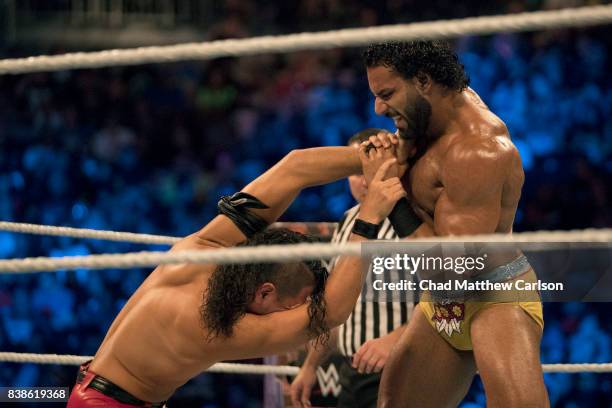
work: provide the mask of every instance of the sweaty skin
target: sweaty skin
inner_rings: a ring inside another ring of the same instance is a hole
[[[455,131],[444,135],[434,142],[412,167],[408,179],[415,209],[426,223],[429,229],[415,232],[417,236],[428,234],[433,229],[434,235],[463,235],[490,232],[510,233],[511,231],[524,179],[524,175],[519,154],[509,137],[508,131],[503,122],[482,105],[475,103],[471,96],[474,92],[469,90],[464,92],[463,117]]]
[[[493,114],[474,91],[469,88],[458,95],[430,82],[425,86],[415,80],[413,86],[387,67],[368,68],[368,77],[372,91],[377,98],[375,104],[376,113],[393,117],[400,133],[406,128],[411,129],[411,119],[402,115],[402,106],[410,103],[411,94],[417,95],[416,87],[426,94],[446,102],[444,108],[433,112],[427,141],[417,153],[418,157],[403,181],[410,195],[413,206],[425,223],[414,235],[418,237],[425,236],[465,235],[478,233],[511,232],[524,178],[520,155],[510,139],[508,131],[503,121]],[[412,146],[403,146],[402,151],[410,151]],[[412,145],[413,141],[403,142]]]
[[[202,322],[199,311],[208,280],[216,265],[201,264],[162,265],[155,269],[133,295],[112,324],[89,369],[118,385],[142,400],[153,402],[167,400],[177,388],[218,361],[252,358],[292,350],[309,340],[307,329],[309,321],[305,293],[300,294],[301,299],[289,299],[282,309],[291,309],[263,315],[248,313],[236,323],[232,337],[217,337],[208,342],[208,331]],[[259,198],[271,208],[252,211],[269,222],[275,221],[303,188],[333,181],[362,171],[356,149],[348,147],[296,150],[242,190]],[[340,325],[349,315],[361,289],[360,259],[356,257],[343,257],[338,267],[343,271],[329,278],[324,296],[328,305],[326,321],[330,328]],[[198,232],[187,237],[175,245],[170,251],[191,250],[204,250],[234,246],[246,237],[225,215],[219,215]],[[387,199],[379,195],[372,198],[387,204],[370,211],[366,209],[359,215],[373,222],[386,215],[400,197]],[[361,237],[354,235],[350,240],[361,241]],[[398,178],[394,183],[402,187]],[[298,300],[301,305],[293,308]]]
[[[512,142],[505,124],[489,110],[476,93],[469,88],[459,93],[435,83],[430,77],[406,80],[390,68],[378,66],[368,68],[368,80],[375,100],[375,113],[392,117],[402,138],[398,142],[398,160],[405,160],[417,148],[410,170],[402,180],[415,210],[424,222],[411,237],[447,236],[511,232],[524,178],[520,156]],[[451,347],[431,326],[418,305],[408,327],[396,345],[384,371],[379,396],[379,407],[456,407],[467,391],[478,366],[490,407],[542,407],[548,404],[539,357],[540,327],[515,305],[496,305],[480,312],[472,321],[471,332],[474,352],[461,352]],[[419,128],[407,107],[420,99],[426,99],[432,107],[426,133],[413,138],[410,132]],[[389,147],[389,136],[370,139],[377,147]]]

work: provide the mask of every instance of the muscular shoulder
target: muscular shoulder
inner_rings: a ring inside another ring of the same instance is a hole
[[[496,133],[495,135],[487,137],[477,136],[458,137],[450,144],[446,153],[444,163],[451,164],[455,164],[476,162],[485,165],[498,162],[512,161],[518,157],[518,152],[515,146],[507,135],[503,133]]]
[[[449,146],[442,164],[443,183],[448,184],[455,180],[460,181],[459,185],[465,185],[468,180],[470,185],[482,187],[504,180],[508,175],[520,162],[519,154],[516,148],[507,135],[503,133],[489,137],[473,136],[458,139]]]

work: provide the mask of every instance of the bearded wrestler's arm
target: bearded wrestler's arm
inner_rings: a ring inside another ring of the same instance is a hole
[[[456,146],[448,153],[442,175],[442,181],[444,188],[436,203],[433,219],[433,224],[424,223],[409,237],[413,238],[439,236],[485,234],[495,232],[501,212],[501,200],[504,183],[511,169],[520,164],[520,158],[517,151],[512,145],[489,141],[485,143]]]
[[[515,148],[510,144],[504,144],[501,138],[501,143],[497,141],[489,141],[473,146],[459,146],[453,151],[449,152],[449,160],[443,175],[444,190],[436,204],[434,215],[434,233],[439,236],[483,234],[495,232],[500,220],[503,188],[508,176],[516,166],[520,164],[520,158]]]
[[[270,208],[266,209],[253,209],[249,210],[269,223],[274,222],[287,208],[302,189],[313,186],[332,182],[362,171],[357,152],[353,147],[322,147],[292,151],[279,162],[244,188],[242,191],[253,195]],[[173,250],[198,249],[229,247],[245,240],[245,236],[226,215],[219,215],[199,231],[187,237],[173,247]]]

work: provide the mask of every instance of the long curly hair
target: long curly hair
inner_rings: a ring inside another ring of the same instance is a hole
[[[469,85],[470,79],[459,59],[446,42],[418,40],[407,42],[391,42],[370,45],[363,53],[363,59],[366,67],[384,66],[392,69],[406,79],[410,79],[417,75],[428,74],[435,82],[458,92],[462,91]]]
[[[252,301],[259,286],[266,282],[272,282],[277,288],[280,296],[296,296],[304,286],[314,285],[308,304],[309,324],[308,330],[310,337],[320,342],[326,342],[329,337],[329,329],[325,323],[326,307],[323,294],[328,273],[321,261],[304,261],[283,264],[261,263],[219,265],[210,276],[200,309],[202,321],[209,334],[208,340],[221,336],[232,337],[234,324],[247,312],[248,305]],[[236,246],[249,246],[283,244],[294,244],[315,241],[312,237],[282,228],[271,228],[255,235]]]

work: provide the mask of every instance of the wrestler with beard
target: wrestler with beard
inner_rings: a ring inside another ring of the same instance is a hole
[[[397,131],[395,135],[381,133],[362,145],[363,152],[373,157],[391,149],[408,169],[402,180],[409,197],[402,216],[413,227],[404,234],[406,238],[497,233],[511,234],[524,177],[520,156],[504,124],[468,86],[469,79],[457,57],[445,43],[426,41],[377,44],[368,48],[364,54],[369,86],[375,97],[375,113],[393,118]],[[489,407],[543,407],[549,405],[539,357],[539,348],[543,324],[542,309],[537,292],[529,299],[488,299],[455,300],[444,298],[422,298],[404,332],[396,344],[383,371],[379,394],[378,407],[456,407],[465,396],[477,369],[482,377]],[[532,279],[536,276],[523,254],[515,252],[499,267],[510,272],[504,279]],[[499,279],[499,268],[494,267],[478,278]],[[367,180],[377,168],[364,166],[364,174]],[[395,231],[402,235],[394,223]]]

